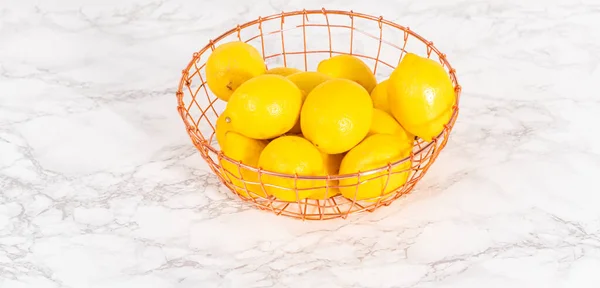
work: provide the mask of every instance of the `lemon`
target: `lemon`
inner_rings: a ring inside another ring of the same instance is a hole
[[[349,55],[338,55],[322,61],[318,64],[317,71],[328,75],[335,78],[345,78],[357,82],[366,89],[369,94],[377,84],[377,81],[370,67],[357,57]]]
[[[217,142],[219,145],[221,150],[224,150],[225,142],[225,136],[227,132],[231,130],[231,126],[229,118],[227,111],[225,110],[217,119],[215,126],[215,135]]]
[[[321,156],[322,156],[325,168],[326,173],[329,175],[337,175],[339,171],[341,163],[342,160],[345,154],[329,154],[322,152],[321,151]]]
[[[277,68],[272,68],[267,70],[266,73],[269,74],[274,74],[284,76],[288,76],[302,71],[298,69],[291,67],[275,67]]]
[[[287,78],[293,82],[305,95],[308,95],[315,87],[324,82],[328,80],[332,79],[332,77],[322,73],[313,71],[309,71],[305,72],[301,72],[297,73],[287,76]]]
[[[387,113],[391,114],[391,111],[389,105],[387,84],[388,86],[388,80],[386,79],[375,86],[371,93],[371,97],[373,102],[373,107],[381,110]]]
[[[231,96],[227,105],[227,109],[233,130],[247,137],[258,139],[271,139],[281,135],[288,131],[294,126],[298,119],[302,105],[302,94],[300,90],[294,83],[282,76],[270,74],[264,74],[251,79],[242,84]]]
[[[371,127],[368,134],[369,136],[375,134],[392,134],[402,136],[406,142],[413,144],[414,136],[408,132],[396,121],[394,117],[383,111],[379,109],[373,108],[373,115]]]
[[[267,144],[265,141],[252,139],[232,131],[227,131],[224,137],[224,144],[222,150],[224,155],[236,161],[239,161],[243,164],[253,167],[258,167],[258,163],[261,153]],[[259,196],[267,197],[259,183],[258,173],[243,167],[238,167],[237,163],[233,163],[222,158],[220,162],[223,174],[225,175],[225,179],[231,181],[236,192],[242,196],[255,198]]]
[[[218,45],[207,59],[205,71],[206,71],[206,79],[209,89],[220,99],[227,101],[235,90],[244,82],[256,76],[266,73],[266,66],[260,53],[252,45],[239,41],[234,41]]]
[[[288,131],[288,133],[293,135],[300,134],[301,132],[300,120],[298,118],[298,120],[294,126]]]
[[[297,136],[282,136],[270,142],[261,153],[258,163],[259,167],[265,170],[280,173],[302,176],[315,176],[324,174],[325,169],[323,160],[320,152],[314,145],[304,138]],[[324,187],[324,181],[312,180],[302,180],[266,174],[262,174],[261,176],[264,187],[267,193],[274,196],[279,200],[293,202],[305,199],[318,191],[309,189],[315,187]],[[297,190],[295,187],[299,189],[306,189],[308,190]]]
[[[338,174],[341,162],[345,154],[328,154],[321,152],[325,169],[325,172],[323,176],[329,175],[332,176]],[[320,200],[329,198],[340,194],[339,189],[335,186],[338,186],[338,180],[329,180],[328,190],[327,188],[320,189],[316,192],[308,197],[310,199],[315,199]],[[319,182],[323,187],[324,182]]]
[[[340,175],[362,172],[383,167],[400,160],[410,155],[412,146],[405,142],[403,137],[398,135],[384,134],[375,134],[368,137],[346,154],[341,163],[340,170]],[[409,160],[399,165],[392,168],[392,173],[390,177],[387,170],[359,177],[354,177],[340,180],[340,191],[343,196],[351,200],[355,200],[378,201],[374,197],[386,195],[400,187],[406,182],[410,172],[400,172],[406,170],[412,166]]]
[[[290,75],[286,77],[295,84],[302,91],[303,95],[303,101],[308,94],[317,86],[322,83],[332,78],[331,77],[322,73],[311,71],[301,72]],[[290,131],[290,133],[298,134],[301,133],[300,119],[298,120],[294,126]]]
[[[363,140],[367,134],[371,125],[373,109],[370,96],[365,89],[355,82],[346,79],[336,78],[325,82],[317,86],[308,94],[301,111],[301,129],[305,138],[309,140],[322,151],[328,154],[339,154],[349,150]]]
[[[398,66],[392,73],[389,79],[388,88],[389,105],[393,116],[406,130],[428,142],[441,133],[452,116],[452,108],[456,100],[452,82],[443,67],[436,61],[413,54],[408,52]]]

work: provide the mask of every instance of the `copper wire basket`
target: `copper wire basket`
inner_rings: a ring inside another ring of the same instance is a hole
[[[183,72],[177,92],[178,111],[184,122],[191,140],[220,181],[243,200],[271,213],[307,220],[317,220],[345,218],[350,214],[367,211],[371,212],[379,207],[388,205],[403,195],[409,193],[427,171],[446,144],[450,133],[458,115],[458,102],[461,90],[453,69],[444,55],[430,42],[408,28],[378,17],[349,11],[323,10],[307,10],[281,13],[264,17],[239,25],[214,39],[195,54]],[[204,67],[208,57],[218,44],[239,40],[251,44],[261,52],[268,68],[285,66],[314,71],[319,61],[340,54],[354,55],[370,65],[379,82],[388,77],[405,53],[410,52],[439,61],[447,71],[454,85],[456,98],[452,116],[442,132],[429,143],[416,138],[412,152],[409,157],[376,169],[348,175],[309,176],[286,175],[248,166],[227,157],[221,152],[215,138],[215,124],[220,112],[224,110],[226,103],[217,98],[207,87]],[[336,188],[343,179],[351,179],[355,186],[371,181],[382,181],[386,194],[359,201],[339,195],[320,199],[306,199],[298,198],[294,201],[281,201],[264,193],[266,186],[292,191],[297,197],[302,190],[297,184],[303,181],[321,181],[322,185],[313,189],[326,189],[326,194]],[[396,173],[406,173],[406,182],[400,187],[395,187],[388,193],[387,180]],[[267,184],[262,180],[267,177],[292,184],[277,187],[272,180]],[[247,171],[258,174],[258,179],[244,179]],[[260,187],[261,192],[247,187]],[[223,169],[223,164],[227,164],[228,169]]]

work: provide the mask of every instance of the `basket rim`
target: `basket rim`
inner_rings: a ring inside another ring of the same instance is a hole
[[[443,63],[447,68],[450,77],[455,83],[454,88],[455,102],[452,107],[453,112],[449,120],[442,131],[424,146],[406,157],[384,166],[372,169],[349,174],[339,174],[314,176],[291,174],[276,172],[244,164],[225,155],[221,149],[217,149],[211,145],[207,139],[203,136],[199,143],[201,147],[209,151],[218,155],[219,161],[224,160],[234,164],[241,169],[244,169],[256,172],[260,175],[268,175],[277,177],[304,180],[342,180],[368,176],[389,170],[390,174],[392,169],[410,160],[415,156],[421,154],[435,144],[446,133],[450,134],[452,127],[458,116],[460,96],[462,88],[456,75],[456,71],[447,60],[446,55],[434,46],[432,41],[429,41],[409,28],[383,18],[353,11],[337,10],[328,10],[323,8],[319,10],[307,10],[305,9],[279,13],[266,16],[259,16],[257,19],[240,24],[233,28],[212,39],[202,48],[193,54],[192,58],[182,73],[177,92],[178,106],[178,110],[185,123],[185,117],[182,112],[185,108],[182,97],[178,97],[183,95],[183,88],[189,75],[190,70],[205,52],[212,48],[217,43],[227,37],[235,33],[239,33],[243,29],[255,25],[261,25],[262,22],[277,19],[282,19],[289,16],[296,16],[301,15],[305,17],[312,14],[324,14],[345,15],[351,17],[355,17],[378,22],[380,26],[384,24],[403,31],[418,39],[425,44],[431,52],[435,52]],[[196,127],[191,127],[195,132],[199,132]]]

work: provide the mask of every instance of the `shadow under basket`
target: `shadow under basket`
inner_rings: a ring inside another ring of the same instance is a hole
[[[191,61],[183,71],[177,93],[178,111],[183,120],[191,140],[211,169],[227,187],[241,199],[263,210],[268,210],[275,214],[306,220],[321,220],[347,217],[351,214],[366,211],[371,212],[379,207],[389,205],[401,196],[410,192],[427,171],[446,144],[450,133],[458,115],[458,106],[461,89],[453,69],[444,55],[430,42],[408,28],[377,17],[353,12],[321,9],[286,12],[264,17],[239,25],[219,36],[193,55]],[[215,139],[215,123],[220,113],[224,110],[226,103],[215,96],[206,85],[205,62],[217,45],[231,41],[244,41],[254,46],[261,52],[267,67],[292,67],[306,71],[315,71],[318,62],[336,55],[346,54],[358,57],[370,66],[379,82],[387,78],[405,54],[409,52],[439,61],[449,75],[454,87],[456,100],[451,118],[439,135],[429,142],[416,138],[409,157],[383,167],[350,175],[334,175],[319,177],[312,177],[275,173],[244,165],[223,155]],[[342,182],[354,187],[372,182],[369,187],[377,187],[379,196],[361,200],[340,195],[330,197]],[[297,195],[294,201],[283,201],[263,193],[269,187]],[[308,194],[303,183],[319,183],[323,185],[312,185],[311,189],[324,192],[320,199],[305,199],[299,196]],[[404,178],[400,187],[390,187],[390,179]]]

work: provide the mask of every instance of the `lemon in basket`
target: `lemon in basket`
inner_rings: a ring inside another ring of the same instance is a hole
[[[314,71],[308,71],[302,72],[297,73],[287,76],[287,78],[297,85],[300,90],[307,96],[315,87],[324,82],[328,80],[332,79],[332,77],[322,73]]]
[[[343,159],[340,166],[339,174],[351,174],[370,170],[386,166],[409,156],[412,149],[412,145],[406,142],[404,137],[399,135],[383,134],[374,134],[366,138],[359,144],[347,153]],[[339,180],[341,194],[345,197],[351,200],[355,200],[378,201],[374,197],[386,195],[403,185],[408,180],[409,172],[401,172],[408,169],[412,166],[409,160],[391,169],[393,174],[390,177],[387,170],[373,174]]]
[[[274,74],[284,76],[288,76],[302,71],[298,69],[291,67],[276,67],[274,68],[268,69],[266,72],[266,74]]]
[[[307,71],[305,72],[299,72],[290,75],[286,77],[295,84],[302,91],[303,95],[303,101],[308,94],[317,86],[322,83],[332,78],[329,76],[319,72],[311,71]],[[301,133],[300,119],[295,125],[289,132],[295,134]]]
[[[393,116],[406,130],[428,142],[441,133],[452,115],[452,108],[456,100],[452,82],[443,67],[436,61],[408,52],[403,58],[396,69],[392,73],[389,79],[388,88],[389,105]]]
[[[225,142],[225,136],[227,132],[231,130],[231,125],[229,121],[230,121],[227,111],[223,111],[221,114],[217,119],[215,126],[215,135],[217,142],[219,145],[221,150],[224,150]]]
[[[308,95],[303,105],[300,118],[303,135],[322,151],[328,154],[339,154],[349,150],[363,140],[367,134],[371,125],[373,109],[370,96],[364,88],[355,82],[345,79],[337,78],[326,81],[312,90]]]
[[[267,194],[275,196],[279,200],[292,202],[298,200],[302,200],[317,192],[317,190],[311,190],[310,188],[325,186],[325,182],[316,180],[302,180],[296,179],[291,175],[306,176],[312,176],[323,175],[325,170],[324,163],[320,152],[314,145],[304,138],[297,136],[283,136],[271,141],[262,152],[259,159],[258,164],[262,169],[274,172],[289,174],[290,178],[265,174],[260,175]]]
[[[321,156],[322,156],[325,168],[326,173],[330,175],[338,175],[341,163],[341,162],[345,154],[329,154],[321,152]]]
[[[269,74],[265,74],[253,78],[242,84],[231,96],[226,108],[228,112],[232,130],[237,132],[247,137],[258,139],[271,139],[281,135],[287,132],[294,126],[298,119],[302,105],[302,94],[299,88],[291,81],[280,75]]]
[[[391,115],[391,111],[389,105],[387,84],[388,86],[388,81],[387,79],[377,84],[371,93],[371,97],[373,102],[374,109],[375,108],[379,109]]]
[[[209,89],[221,100],[227,101],[235,90],[244,82],[256,76],[264,74],[267,70],[263,59],[260,53],[251,45],[240,41],[234,41],[218,45],[207,59],[205,71],[206,71],[206,79]]]
[[[389,114],[379,109],[373,108],[373,114],[372,123],[369,131],[368,136],[375,134],[392,134],[402,136],[404,140],[412,144],[415,136],[411,134],[404,129],[396,120],[396,119]]]
[[[343,158],[345,154],[328,154],[321,152],[325,169],[325,174],[322,176],[331,175],[337,175],[339,172],[340,165]],[[339,188],[332,188],[338,185],[338,180],[329,180],[329,188],[320,189],[316,192],[308,197],[310,199],[323,200],[340,194]]]
[[[317,71],[328,75],[335,78],[345,78],[357,82],[366,89],[369,94],[377,84],[377,81],[370,67],[357,57],[349,55],[338,55],[322,61],[318,64]]]
[[[257,167],[260,155],[263,150],[267,145],[266,141],[249,138],[232,131],[227,131],[222,139],[224,143],[222,147],[223,154],[232,159],[248,166]],[[233,163],[222,158],[220,162],[223,175],[232,183],[236,192],[245,197],[250,197],[255,198],[259,196],[267,197],[259,183],[258,172],[242,167],[238,167],[237,163]],[[248,190],[252,193],[247,193]]]

